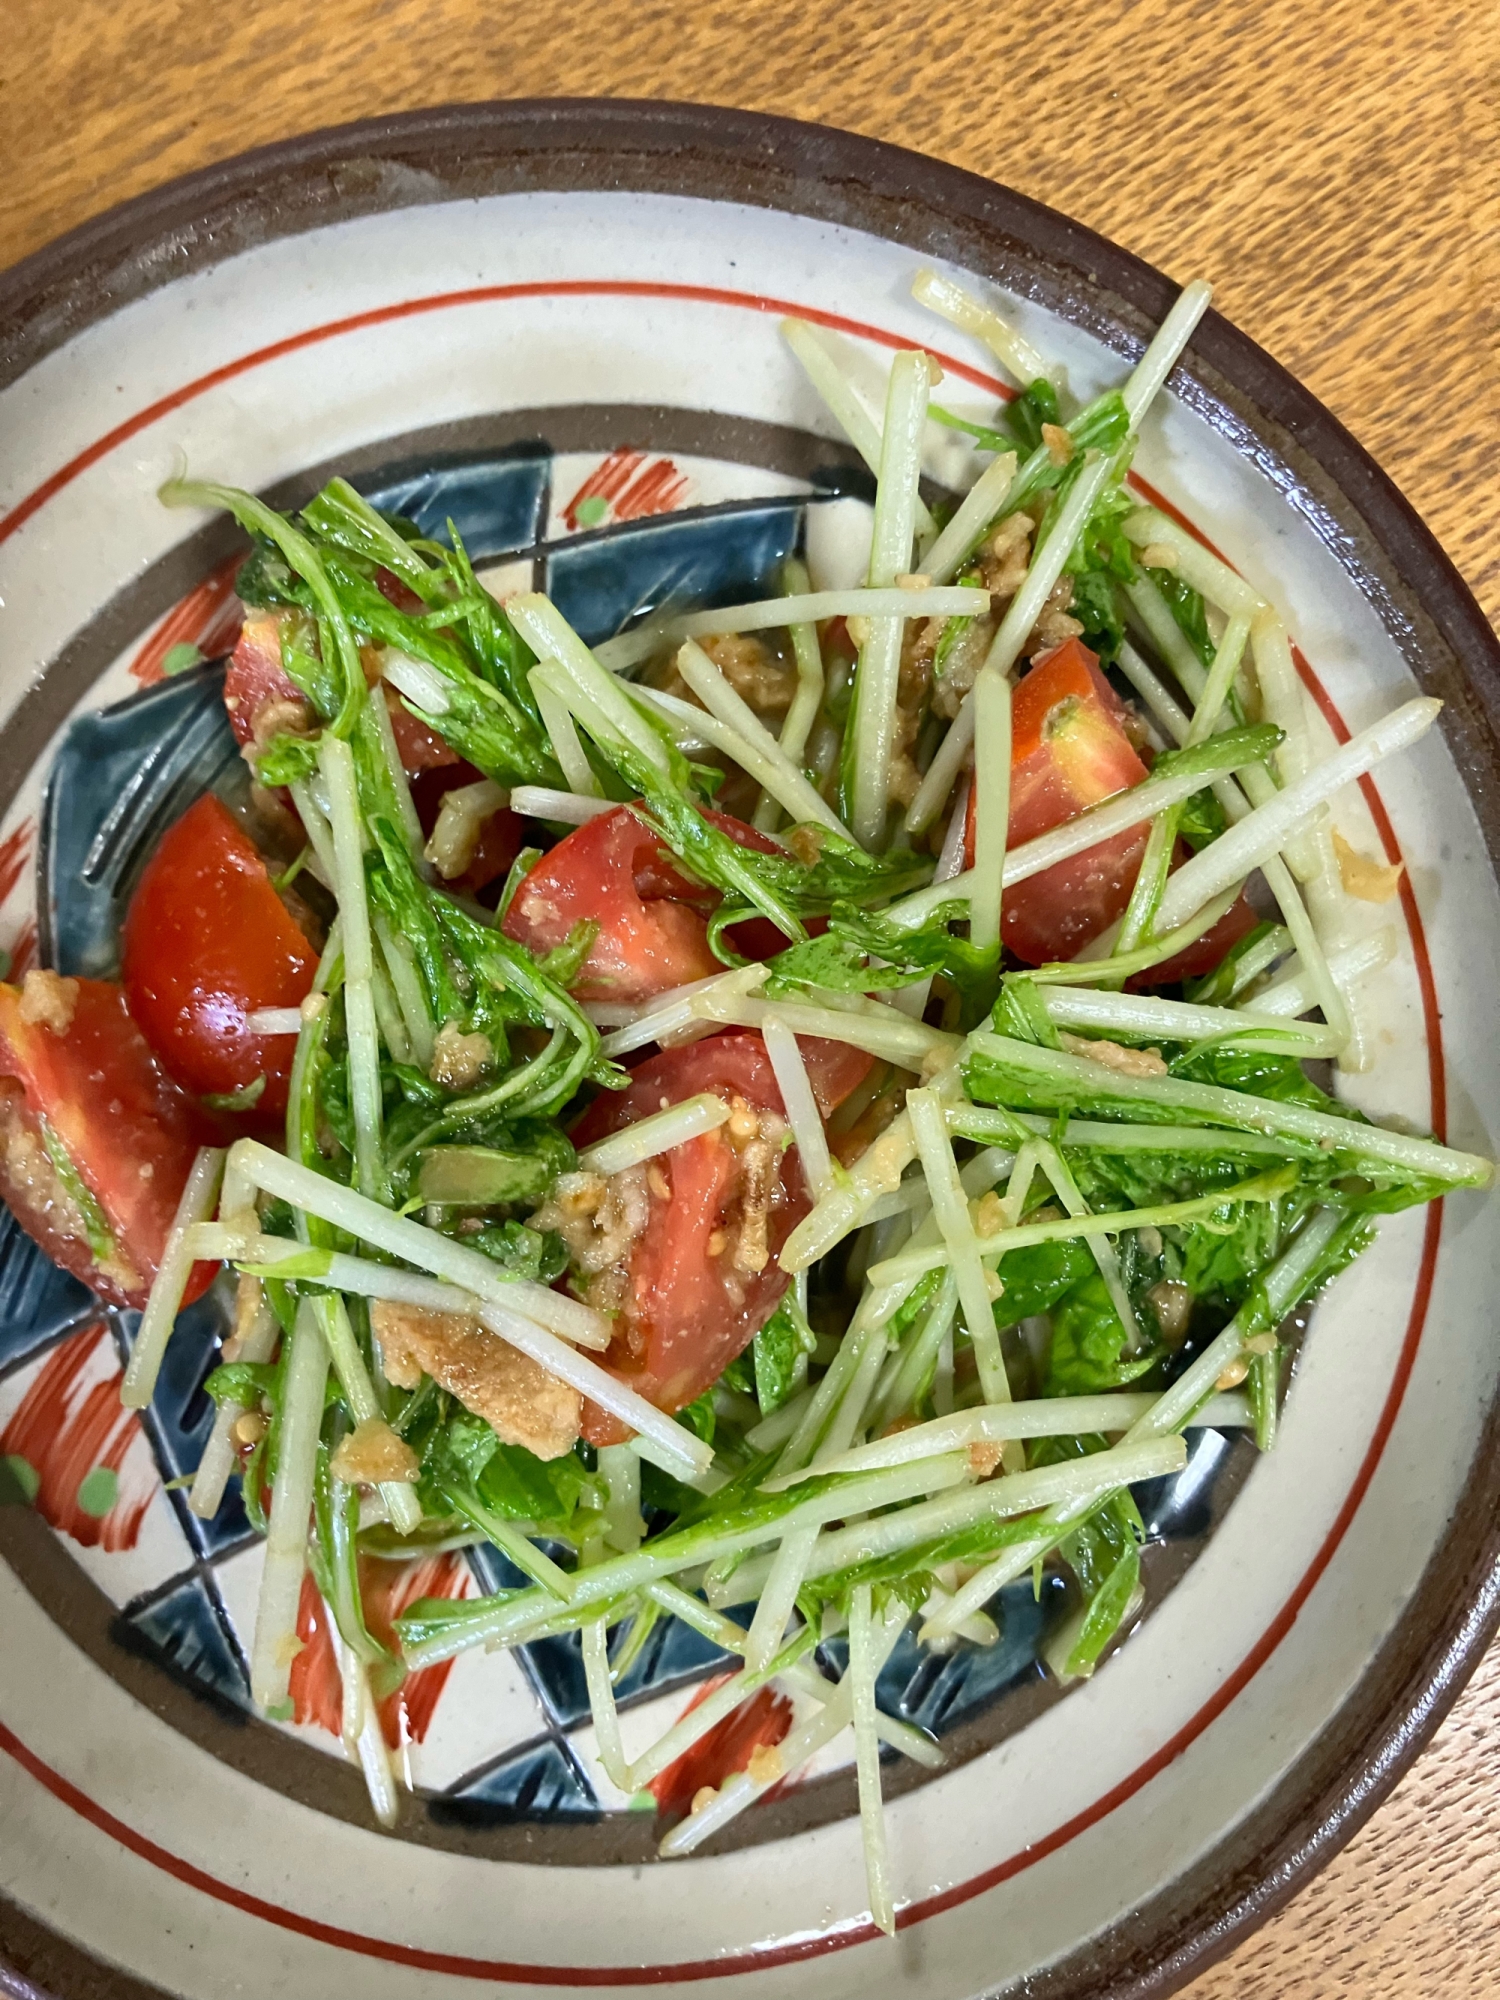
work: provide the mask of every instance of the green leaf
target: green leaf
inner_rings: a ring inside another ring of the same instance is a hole
[[[716,1424],[712,1390],[710,1389],[679,1411],[676,1416],[676,1421],[688,1428],[705,1443],[712,1443]]]
[[[993,1011],[992,1024],[996,1032],[1038,1046],[1059,1050],[1061,1044],[1058,1031],[1052,1020],[1041,991],[1029,977],[1023,974],[1011,974],[1004,977],[1000,996]]]
[[[1169,606],[1174,619],[1192,646],[1201,663],[1206,667],[1211,665],[1217,649],[1208,628],[1205,602],[1200,593],[1180,578],[1173,569],[1151,569],[1149,574]]]
[[[318,738],[283,733],[274,736],[256,763],[256,775],[261,784],[271,790],[312,778],[318,769]]]
[[[501,1223],[489,1225],[463,1238],[464,1243],[489,1257],[515,1278],[550,1285],[568,1269],[569,1254],[562,1237],[555,1232],[539,1232],[514,1218]]]
[[[564,1529],[570,1524],[582,1496],[594,1486],[591,1474],[572,1451],[552,1460],[542,1461],[523,1447],[499,1443],[476,1483],[482,1503],[502,1518]]]
[[[1043,446],[1042,424],[1060,426],[1061,418],[1056,389],[1047,378],[1037,378],[1008,404],[1001,419],[1004,428],[1023,452],[1030,453]]]
[[[999,1260],[996,1269],[1005,1290],[993,1306],[997,1327],[1006,1328],[1036,1314],[1049,1310],[1094,1270],[1094,1259],[1084,1240],[1072,1238],[1028,1246],[1009,1252]]]
[[[1058,1301],[1053,1312],[1052,1341],[1043,1393],[1049,1396],[1091,1394],[1122,1387],[1150,1370],[1161,1356],[1157,1350],[1138,1356],[1128,1353],[1128,1334],[1117,1313],[1101,1275],[1095,1268]]]
[[[801,1390],[807,1379],[807,1361],[817,1342],[797,1304],[794,1288],[788,1288],[775,1312],[756,1335],[752,1346],[754,1390],[762,1415],[768,1416]]]
[[[201,1101],[211,1109],[232,1114],[246,1111],[258,1103],[265,1090],[267,1081],[266,1076],[262,1073],[236,1091],[227,1093],[205,1093]]]
[[[550,1159],[540,1154],[499,1150],[491,1147],[450,1145],[424,1149],[418,1156],[418,1192],[425,1203],[477,1206],[517,1203],[540,1203],[556,1176]]]
[[[274,1394],[279,1378],[278,1368],[273,1364],[236,1362],[222,1365],[211,1372],[204,1384],[205,1391],[215,1403],[233,1402],[247,1408],[257,1408]]]

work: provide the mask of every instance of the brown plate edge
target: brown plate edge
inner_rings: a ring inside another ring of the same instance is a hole
[[[545,100],[438,107],[316,132],[256,150],[155,189],[85,223],[0,276],[0,387],[92,322],[169,281],[272,239],[378,210],[530,187],[682,193],[691,168],[691,192],[831,220],[955,259],[1067,314],[1123,353],[1133,353],[1176,295],[1173,283],[1139,258],[1028,198],[960,169],[876,140],[785,119],[712,107],[623,100]],[[1443,1719],[1500,1623],[1500,1412],[1491,1410],[1466,1496],[1396,1629],[1321,1739],[1262,1804],[1188,1872],[1097,1938],[1023,1982],[1034,2000],[1143,2000],[1175,1991],[1286,1902],[1368,1819]],[[1208,315],[1173,386],[1221,428],[1280,463],[1266,467],[1365,585],[1420,680],[1459,700],[1460,761],[1494,858],[1500,850],[1500,643],[1433,534],[1349,432],[1277,362],[1216,314]],[[56,1970],[103,1995],[147,1990],[122,1980],[59,1942]],[[0,1940],[36,1970],[40,1926],[1,1905]],[[41,1987],[0,1972],[0,1990],[45,2000]]]

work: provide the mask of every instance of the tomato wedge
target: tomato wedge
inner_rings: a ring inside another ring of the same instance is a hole
[[[197,1146],[213,1137],[189,1101],[160,1070],[117,984],[32,972],[20,988],[0,983],[0,1192],[20,1223],[54,1261],[117,1306],[144,1307]],[[194,1299],[207,1287],[217,1266],[199,1264],[186,1296]]]
[[[1100,670],[1095,656],[1074,638],[1037,661],[1015,688],[1012,710],[1012,765],[1008,846],[1019,846],[1145,778],[1148,772],[1124,732],[1125,708]],[[1128,830],[1006,891],[1001,910],[1005,946],[1025,965],[1069,959],[1124,914],[1149,836],[1148,826]],[[1188,950],[1142,977],[1140,984],[1164,985],[1209,971],[1258,920],[1243,895],[1225,917]],[[974,802],[971,793],[966,839],[967,859],[973,864]],[[1187,856],[1181,847],[1174,866]]]
[[[790,1280],[776,1262],[780,1247],[811,1204],[796,1156],[776,1148],[766,1212],[765,1260],[758,1269],[737,1268],[736,1236],[745,1211],[747,1179],[756,1171],[745,1141],[755,1137],[753,1114],[676,1147],[653,1161],[647,1225],[630,1248],[620,1328],[606,1358],[610,1369],[659,1408],[676,1412],[699,1396],[745,1348],[774,1310]],[[625,1093],[598,1097],[572,1136],[583,1147],[675,1102],[707,1091],[744,1105],[750,1113],[783,1115],[782,1097],[761,1036],[734,1031],[664,1052],[638,1066]],[[808,1038],[800,1044],[820,1113],[828,1117],[869,1072],[872,1059],[846,1045]],[[625,1435],[616,1422],[590,1404],[585,1407],[585,1435],[596,1443],[617,1442]]]
[[[281,667],[281,612],[252,608],[248,613],[226,671],[223,701],[234,733],[242,748],[269,733],[275,717],[268,714],[274,704],[292,704],[305,713],[307,709],[306,697]],[[398,754],[407,776],[461,762],[457,752],[410,711],[388,685],[382,689],[390,714]],[[373,679],[380,670],[372,652],[365,661],[367,676]]]
[[[204,794],[166,833],[148,864],[127,912],[122,938],[123,982],[131,1012],[162,1065],[177,1084],[198,1096],[232,1097],[265,1082],[244,1115],[258,1128],[273,1128],[284,1117],[295,1037],[252,1035],[245,1018],[253,1008],[297,1006],[311,989],[318,956],[278,896],[252,841],[216,795]]]
[[[1123,730],[1124,707],[1101,672],[1095,656],[1073,638],[1036,662],[1015,688],[1012,709],[1012,762],[1008,846],[1015,847],[1076,816],[1080,811],[1144,779],[1148,773]],[[1149,832],[1145,826],[1129,830],[1006,891],[1001,906],[1004,945],[1026,965],[1068,959],[1120,916],[1128,901]],[[971,793],[965,851],[973,863],[974,799]]]
[[[506,934],[540,955],[566,942],[576,924],[591,920],[600,928],[573,990],[580,999],[634,1003],[725,969],[708,945],[708,915],[720,901],[718,892],[684,876],[661,840],[630,808],[622,806],[595,818],[563,838],[525,877],[501,925]],[[712,811],[705,816],[738,844],[765,853],[778,852],[776,843],[741,821]],[[731,941],[744,952],[751,925],[736,926]],[[786,941],[776,932],[768,950],[782,949]]]

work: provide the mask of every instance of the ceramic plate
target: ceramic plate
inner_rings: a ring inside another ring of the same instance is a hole
[[[221,1310],[213,1293],[183,1320],[152,1408],[138,1421],[115,1396],[134,1325],[49,1268],[7,1220],[0,1242],[0,1839],[0,1944],[25,1992],[337,2000],[703,1984],[742,2000],[895,1992],[936,1999],[1165,1992],[1285,1897],[1374,1804],[1452,1698],[1496,1619],[1498,1230],[1480,1197],[1396,1216],[1309,1327],[1274,1455],[1202,1431],[1183,1475],[1144,1497],[1153,1533],[1145,1618],[1093,1679],[1060,1699],[1036,1663],[1050,1602],[1008,1591],[1000,1646],[942,1660],[897,1653],[882,1693],[944,1741],[947,1769],[887,1768],[901,1934],[887,1941],[867,1923],[853,1782],[842,1753],[690,1862],[656,1863],[650,1818],[613,1793],[597,1764],[574,1645],[467,1657],[415,1677],[385,1717],[412,1786],[393,1837],[377,1833],[338,1738],[337,1680],[309,1598],[295,1722],[251,1718],[243,1666],[260,1554],[233,1493],[213,1523],[194,1522],[171,1484],[201,1446]],[[591,640],[668,596],[741,599],[794,549],[833,582],[867,524],[870,490],[777,335],[788,310],[829,327],[873,382],[900,345],[929,345],[960,411],[992,415],[999,387],[983,352],[910,302],[914,268],[934,262],[993,295],[1084,396],[1120,379],[1173,294],[1146,266],[1013,193],[886,146],[742,114],[617,103],[464,107],[321,135],[210,170],[93,223],[0,282],[0,937],[17,963],[108,973],[123,899],[162,825],[237,767],[212,664],[169,674],[191,646],[210,663],[233,642],[235,531],[158,507],[153,492],[177,462],[295,504],[335,469],[434,530],[451,515],[500,585],[546,587]],[[1223,550],[1288,619],[1322,727],[1341,737],[1421,686],[1448,701],[1442,732],[1337,805],[1346,832],[1405,864],[1398,959],[1380,986],[1373,1068],[1345,1089],[1359,1105],[1486,1151],[1500,1126],[1490,1007],[1500,977],[1495,640],[1430,536],[1339,426],[1261,352],[1210,315],[1146,426],[1139,477]],[[720,1661],[678,1630],[641,1658],[623,1692],[627,1748],[681,1710]],[[414,1595],[477,1593],[505,1580],[486,1560],[447,1554],[375,1581],[387,1617]],[[927,466],[937,487],[965,472],[956,443]]]

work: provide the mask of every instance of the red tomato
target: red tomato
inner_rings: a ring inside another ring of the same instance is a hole
[[[1124,707],[1099,669],[1095,656],[1074,638],[1036,662],[1015,688],[1012,710],[1012,759],[1008,846],[1021,845],[1115,793],[1142,781],[1148,774],[1123,730]],[[1126,831],[1007,890],[1001,903],[1004,944],[1025,964],[1068,959],[1124,913],[1149,833],[1144,826]],[[971,790],[965,854],[973,864],[974,798]]]
[[[630,1251],[627,1302],[607,1360],[614,1372],[656,1406],[672,1412],[684,1407],[711,1385],[770,1317],[790,1281],[776,1261],[781,1245],[810,1205],[800,1166],[789,1152],[778,1163],[768,1223],[769,1257],[760,1272],[736,1272],[730,1259],[735,1211],[742,1192],[741,1157],[725,1126],[670,1150],[652,1163],[658,1176],[645,1229]],[[572,1136],[583,1147],[673,1103],[709,1090],[729,1101],[738,1096],[753,1110],[783,1113],[782,1097],[760,1035],[733,1031],[662,1053],[637,1067],[626,1092],[596,1098]],[[840,1043],[800,1040],[819,1111],[826,1118],[869,1073],[871,1058]],[[595,1443],[619,1441],[624,1432],[611,1417],[587,1404],[584,1433]]]
[[[660,840],[629,807],[621,807],[597,817],[563,838],[531,871],[517,892],[501,927],[506,934],[540,955],[564,943],[577,922],[598,922],[599,933],[573,990],[580,999],[636,1002],[725,969],[709,948],[707,915],[720,901],[718,892],[686,878]],[[738,820],[711,811],[705,817],[740,844],[761,852],[777,852],[776,843]],[[731,940],[739,947],[747,926],[737,926]],[[769,950],[778,950],[787,942],[777,933]]]
[[[382,691],[388,707],[398,756],[403,769],[409,778],[426,771],[457,766],[463,762],[459,755],[447,742],[412,713],[389,684],[382,684]]]
[[[213,1137],[188,1099],[163,1074],[128,1009],[122,986],[87,979],[59,980],[49,973],[30,973],[22,988],[0,984],[0,1184],[0,1192],[20,1223],[55,1261],[115,1305],[143,1308],[197,1147]],[[41,1139],[42,1120],[99,1206],[114,1238],[114,1250],[97,1260],[71,1204],[60,1201]],[[211,1280],[215,1266],[196,1265],[186,1297],[195,1299]]]
[[[281,667],[281,612],[252,608],[248,613],[226,672],[224,700],[234,734],[242,747],[254,741],[257,716],[269,703],[285,701],[306,705],[306,697]],[[391,687],[383,686],[400,760],[408,776],[433,768],[459,764],[459,755],[445,741],[410,712]],[[361,656],[367,677],[373,684],[379,669],[373,649],[365,648]]]
[[[206,793],[169,829],[149,862],[129,907],[123,931],[123,981],[132,1013],[163,1065],[178,1084],[197,1095],[232,1095],[265,1076],[265,1087],[248,1116],[256,1126],[274,1127],[285,1115],[294,1037],[251,1035],[245,1020],[252,1008],[296,1006],[311,989],[318,956],[277,895],[258,850],[218,798]]]
[[[249,609],[226,671],[224,701],[235,737],[242,747],[253,740],[256,715],[271,701],[306,702],[301,691],[284,672],[281,665],[280,616],[275,610]]]
[[[1162,986],[1205,975],[1216,968],[1231,949],[1261,921],[1242,892],[1226,914],[1199,939],[1180,953],[1127,983],[1132,989]]]
[[[459,892],[473,896],[507,873],[522,846],[524,821],[504,806],[485,819],[469,869],[445,885]],[[413,775],[410,789],[413,802],[424,836],[431,836],[447,792],[481,781],[483,773],[461,759],[454,764],[428,768]]]

